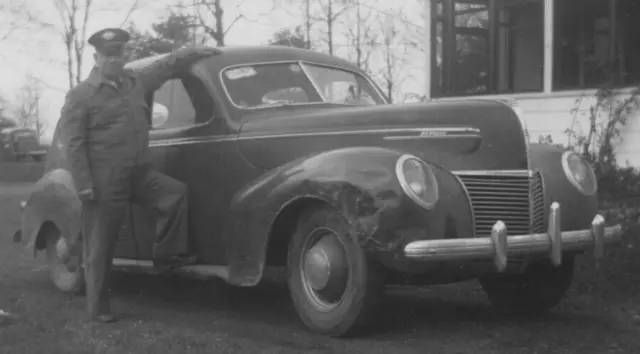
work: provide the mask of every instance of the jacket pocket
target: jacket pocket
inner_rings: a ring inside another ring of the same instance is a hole
[[[119,126],[122,122],[125,108],[124,102],[120,99],[114,99],[101,103],[90,106],[90,113],[89,124],[90,128],[99,127]]]

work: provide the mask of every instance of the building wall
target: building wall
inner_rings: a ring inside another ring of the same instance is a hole
[[[553,52],[565,38],[556,34],[554,28],[554,8],[560,0],[542,0],[544,7],[537,6],[528,7],[519,13],[515,11],[513,21],[513,57],[509,59],[504,49],[506,41],[504,33],[499,32],[497,74],[498,92],[502,91],[510,78],[513,83],[515,92],[531,92],[513,94],[480,96],[481,98],[504,97],[514,98],[518,100],[525,114],[525,119],[531,140],[537,142],[540,135],[550,135],[555,143],[568,144],[569,138],[565,132],[568,129],[584,133],[588,132],[590,109],[596,104],[595,89],[576,91],[556,91],[556,72],[560,73],[562,68]],[[623,128],[618,140],[614,142],[619,164],[624,165],[628,164],[640,169],[640,110],[636,109],[627,118],[627,125]],[[598,35],[594,42],[593,58],[601,61],[611,54],[607,35]],[[428,44],[436,34],[431,33],[431,16],[425,16],[425,40]],[[594,30],[605,31],[609,28],[607,19],[595,18]],[[430,82],[437,73],[432,73],[430,62],[431,53],[427,51],[426,81]],[[617,99],[622,100],[630,94],[630,88],[618,91]],[[433,10],[431,0],[424,0],[426,14]],[[608,111],[598,116],[598,123],[608,120]],[[427,97],[437,97],[432,92],[432,86],[428,86],[425,91]],[[432,98],[438,100],[461,99],[461,97]],[[512,78],[506,75],[512,69]],[[623,16],[625,12],[620,12],[618,16]],[[591,84],[586,87],[597,87]]]
[[[569,143],[568,137],[565,131],[569,129],[577,132],[584,133],[588,132],[590,111],[596,104],[595,90],[587,90],[583,91],[567,91],[563,92],[505,95],[477,96],[484,99],[505,97],[516,99],[524,112],[526,125],[532,142],[537,142],[540,135],[551,135],[553,142],[565,145]],[[620,138],[614,142],[619,164],[623,166],[627,164],[640,169],[640,109],[636,108],[627,115],[627,123],[621,131]],[[618,102],[630,96],[630,89],[619,90],[615,98]],[[608,112],[601,112],[598,116],[597,122],[601,123],[606,121],[608,117]],[[435,100],[458,100],[462,98],[441,98]]]
[[[595,106],[596,101],[593,90],[584,92],[558,92],[548,95],[533,96],[517,98],[525,113],[527,125],[532,140],[536,141],[540,135],[550,134],[554,142],[568,144],[568,138],[564,131],[570,129],[585,133],[589,130],[589,118],[591,108]],[[624,165],[628,164],[640,169],[640,122],[639,118],[640,112],[636,109],[627,116],[627,123],[620,134],[620,138],[615,142],[615,146],[619,164]],[[629,91],[623,91],[616,96],[616,100],[621,100],[629,96]],[[598,122],[605,122],[608,118],[608,112],[604,112],[598,116]]]

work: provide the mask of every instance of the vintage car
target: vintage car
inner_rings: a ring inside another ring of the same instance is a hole
[[[311,330],[332,336],[353,335],[370,326],[386,284],[424,286],[479,279],[491,303],[501,310],[524,313],[546,311],[559,302],[571,284],[575,256],[586,252],[602,258],[604,244],[618,241],[621,226],[607,226],[597,207],[597,179],[590,165],[574,153],[549,145],[529,144],[523,123],[523,112],[512,101],[468,100],[391,105],[370,77],[352,63],[329,55],[300,49],[273,46],[221,48],[221,54],[200,61],[177,75],[148,97],[148,105],[162,105],[162,111],[154,110],[150,144],[155,165],[158,169],[190,186],[189,238],[199,263],[170,271],[206,278],[220,278],[233,286],[250,287],[260,284],[266,267],[286,267],[290,296],[302,322]],[[58,140],[55,136],[44,174],[23,206],[22,234],[33,251],[45,250],[54,284],[63,291],[78,291],[83,281],[81,254],[82,226],[80,204]],[[131,204],[116,250],[115,270],[152,271],[153,213]],[[128,64],[135,70],[158,60],[158,55]]]
[[[0,130],[0,148],[3,160],[18,161],[22,160],[25,158],[30,157],[36,161],[41,161],[46,154],[46,149],[43,149],[39,142],[36,131],[29,128],[11,127]]]

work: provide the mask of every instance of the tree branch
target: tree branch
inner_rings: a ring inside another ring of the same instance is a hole
[[[120,27],[124,26],[127,22],[132,14],[138,9],[139,4],[139,0],[133,0],[132,4],[129,9],[124,19],[120,25]]]

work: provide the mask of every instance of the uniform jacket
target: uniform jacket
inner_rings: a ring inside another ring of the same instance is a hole
[[[70,90],[67,94],[56,133],[64,150],[64,159],[73,177],[77,191],[94,187],[91,171],[93,166],[132,166],[150,163],[148,150],[151,110],[145,98],[174,76],[176,72],[205,56],[211,56],[211,52],[204,53],[195,48],[182,48],[160,59],[146,69],[137,71],[126,70],[120,89],[114,83],[103,79],[94,68],[88,78]]]

